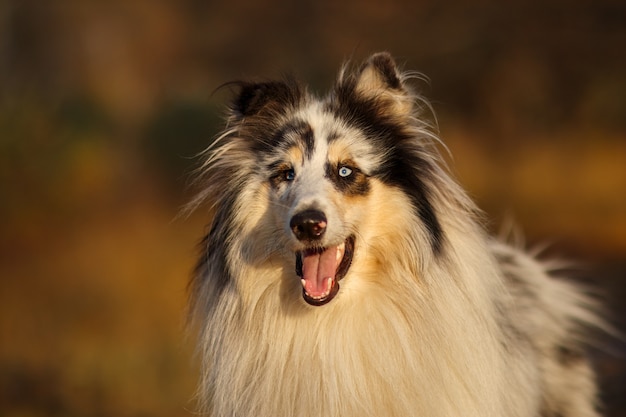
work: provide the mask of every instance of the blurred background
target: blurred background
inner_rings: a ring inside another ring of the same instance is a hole
[[[418,87],[433,102],[441,134],[453,154],[454,173],[488,215],[494,232],[509,218],[521,226],[529,245],[550,242],[550,253],[582,262],[577,276],[603,289],[615,323],[624,328],[626,312],[626,3],[622,0],[515,0],[511,1],[359,0],[304,0],[286,3],[275,0],[235,0],[227,2],[192,0],[0,0],[0,416],[194,416],[193,396],[197,372],[191,339],[184,331],[186,285],[208,216],[200,210],[188,219],[175,219],[180,208],[190,198],[189,173],[197,162],[193,157],[219,130],[229,90],[213,91],[223,82],[253,76],[276,77],[289,70],[322,94],[331,84],[341,63],[350,57],[358,62],[374,51],[389,50],[405,68],[425,73],[431,81]],[[623,345],[609,340],[606,349],[595,353],[610,416],[626,416],[626,361]]]

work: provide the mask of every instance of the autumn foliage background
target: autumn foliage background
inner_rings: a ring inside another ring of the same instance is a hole
[[[538,1],[330,0],[283,2],[272,0],[199,1],[133,0],[5,0],[0,2],[0,416],[193,416],[193,396],[197,367],[184,327],[186,284],[208,216],[201,209],[188,219],[175,218],[181,206],[190,198],[189,173],[197,162],[194,155],[210,143],[231,93],[228,88],[215,89],[227,81],[254,76],[269,78],[291,71],[321,93],[330,86],[341,63],[348,58],[359,61],[375,50],[390,50],[405,68],[425,73],[431,81],[417,85],[433,103],[442,137],[450,149],[454,173],[492,220],[487,226],[495,232],[510,218],[521,227],[529,245],[550,242],[550,253],[581,262],[577,277],[594,283],[605,292],[614,322],[624,328],[626,313],[626,161],[626,5],[623,1],[559,0]],[[610,416],[626,416],[626,351],[623,344],[609,339],[606,350],[595,352]]]

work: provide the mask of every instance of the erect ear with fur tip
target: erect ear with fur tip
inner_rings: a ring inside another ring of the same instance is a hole
[[[400,115],[407,115],[411,113],[413,104],[410,95],[402,81],[402,77],[398,70],[395,62],[389,53],[385,52],[381,52],[373,55],[365,62],[356,76],[354,91],[358,96],[369,99],[381,100],[385,105],[390,106],[389,110]]]
[[[402,87],[400,79],[395,62],[389,53],[385,52],[381,52],[371,56],[362,67],[358,79],[357,88],[365,93],[374,90],[382,90],[390,88],[395,89],[401,89]]]
[[[236,83],[240,86],[240,91],[233,104],[232,110],[236,118],[241,118],[265,114],[269,116],[282,112],[285,108],[297,106],[303,96],[301,87],[292,79],[284,81],[276,81],[256,83],[246,82]]]

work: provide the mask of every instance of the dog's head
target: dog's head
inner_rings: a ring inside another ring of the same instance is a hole
[[[254,221],[266,232],[260,235],[266,242],[255,241],[292,262],[292,269],[301,280],[304,300],[312,305],[323,305],[332,300],[339,291],[340,280],[349,276],[359,263],[384,263],[384,256],[393,256],[394,249],[404,245],[421,246],[409,250],[422,256],[439,252],[443,243],[443,232],[431,198],[434,192],[432,185],[439,174],[432,149],[432,137],[426,124],[417,118],[418,102],[405,83],[407,77],[399,72],[392,58],[386,52],[374,55],[354,72],[344,68],[334,88],[326,98],[316,98],[294,81],[239,83],[240,91],[232,106],[229,122],[231,126],[214,152],[211,164],[228,168],[227,157],[240,159],[237,167],[214,172],[214,181],[220,182],[219,175],[234,176],[230,183],[239,185],[239,194],[247,193],[248,207],[231,203],[229,210],[254,210],[255,198],[269,202],[263,209],[270,212]],[[257,190],[251,190],[249,177],[254,177]],[[245,221],[245,214],[239,214],[241,221]],[[242,161],[249,161],[243,169]]]

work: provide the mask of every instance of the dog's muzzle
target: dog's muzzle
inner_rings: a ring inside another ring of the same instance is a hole
[[[332,300],[339,290],[339,280],[345,276],[351,264],[354,250],[355,236],[350,236],[338,245],[334,245],[326,247],[319,245],[327,229],[328,223],[325,214],[319,210],[307,209],[294,215],[290,221],[290,228],[297,239],[307,245],[307,248],[296,253],[296,274],[301,277],[301,281],[303,288],[303,297],[306,302],[315,306],[323,305]]]

